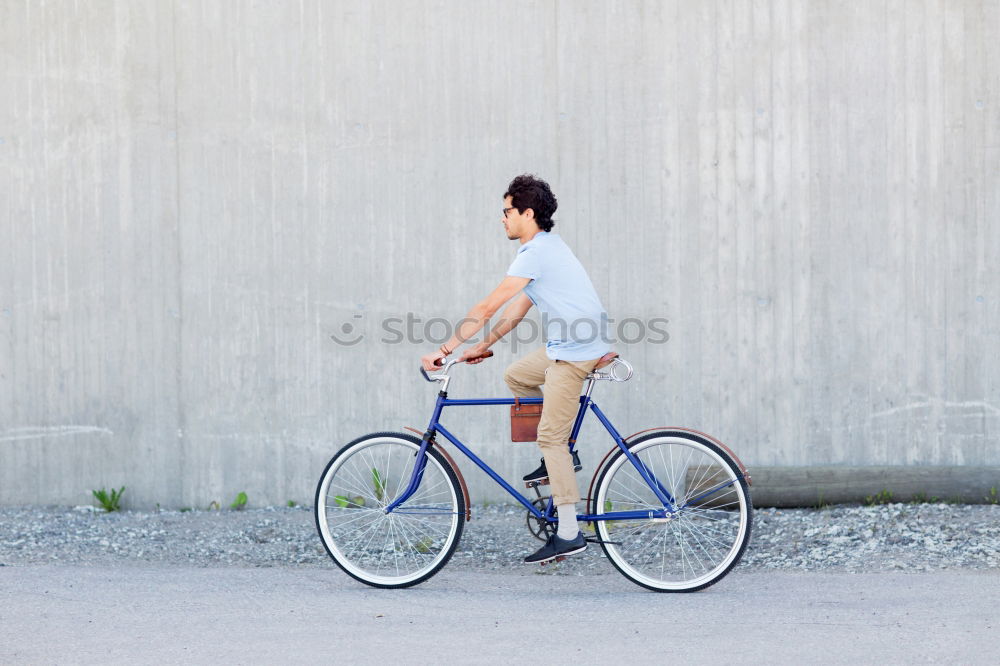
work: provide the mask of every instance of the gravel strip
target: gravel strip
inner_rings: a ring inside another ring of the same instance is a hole
[[[0,567],[59,563],[89,566],[141,565],[190,566],[278,566],[333,567],[316,534],[310,508],[274,508],[221,511],[99,512],[92,507],[60,508],[0,507]],[[751,570],[771,569],[858,572],[889,571],[915,572],[946,569],[1000,570],[1000,505],[893,504],[877,506],[836,506],[823,509],[757,509],[753,539],[740,567]],[[524,509],[514,505],[476,506],[450,566],[485,570],[524,569],[521,559],[540,545],[527,531]],[[618,575],[595,545],[584,554],[537,571],[559,575]]]

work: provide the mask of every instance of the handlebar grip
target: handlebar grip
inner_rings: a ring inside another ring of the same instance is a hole
[[[484,359],[488,358],[493,356],[495,354],[490,350],[488,350],[479,356],[469,358],[467,361],[471,360]],[[438,359],[434,362],[436,367],[442,367],[444,364],[444,359]]]
[[[467,359],[469,361],[489,358],[495,355],[491,350],[488,350],[481,355]],[[424,379],[430,382],[436,381],[429,377],[423,367],[418,368]],[[436,359],[434,365],[439,368],[444,366],[443,359]]]

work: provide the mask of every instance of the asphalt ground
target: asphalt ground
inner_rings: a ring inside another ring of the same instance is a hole
[[[404,590],[378,590],[353,581],[332,565],[327,568],[31,565],[0,567],[0,663],[93,663],[99,661],[137,663],[485,663],[498,661],[553,664],[634,663],[716,664],[721,662],[766,663],[913,663],[994,664],[1000,644],[1000,574],[995,570],[952,570],[917,573],[845,573],[737,570],[709,589],[691,594],[653,594],[616,575],[568,575],[536,566],[495,572],[450,566],[422,585]]]

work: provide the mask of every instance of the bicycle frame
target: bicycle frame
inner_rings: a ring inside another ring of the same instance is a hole
[[[515,398],[487,399],[449,399],[443,389],[438,395],[434,410],[427,429],[423,436],[409,484],[402,494],[384,510],[389,514],[406,501],[419,487],[426,463],[428,446],[433,445],[436,434],[441,434],[537,518],[549,522],[555,522],[555,515],[552,499],[549,499],[545,512],[540,511],[530,500],[514,488],[454,435],[441,425],[439,420],[444,407],[454,407],[496,405],[515,405]],[[663,509],[653,510],[622,511],[597,514],[578,514],[577,521],[591,522],[604,520],[669,519],[678,511],[675,500],[667,490],[629,449],[621,435],[592,399],[589,389],[580,398],[580,406],[569,438],[570,442],[575,442],[587,410],[592,411],[655,495],[663,505]],[[543,398],[519,398],[520,404],[543,404]]]

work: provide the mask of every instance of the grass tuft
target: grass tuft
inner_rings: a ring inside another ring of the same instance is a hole
[[[893,499],[893,493],[886,489],[883,489],[876,494],[866,496],[864,501],[865,505],[869,506],[882,505],[892,503]]]
[[[103,488],[96,490],[92,490],[93,495],[105,512],[112,512],[120,510],[120,502],[126,486],[122,486],[119,490],[111,489],[110,494]]]
[[[233,502],[231,503],[230,508],[234,510],[241,510],[245,508],[247,504],[248,498],[246,492],[240,491]]]

